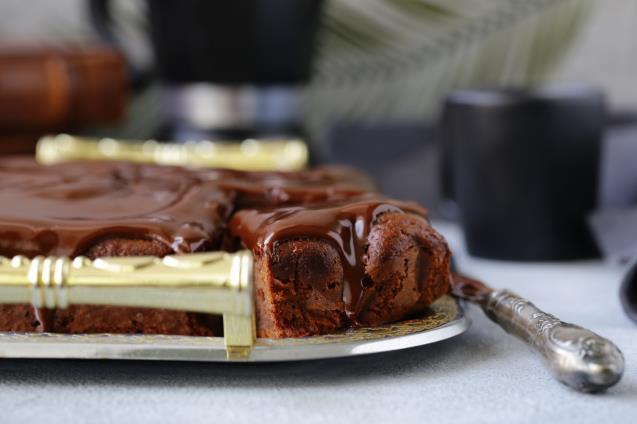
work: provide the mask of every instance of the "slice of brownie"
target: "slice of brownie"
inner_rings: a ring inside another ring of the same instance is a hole
[[[161,256],[174,253],[186,253],[218,249],[224,236],[226,223],[233,207],[234,194],[198,177],[195,172],[179,168],[123,163],[85,162],[42,167],[27,159],[2,159],[0,166],[0,255],[11,256],[20,254],[30,257],[38,255],[85,256],[89,257],[146,255]],[[35,310],[28,305],[1,305],[0,310],[0,331],[49,331],[71,333],[91,333],[104,332],[212,335],[211,318],[180,311],[102,306],[73,306],[65,310],[51,312]]]
[[[0,255],[9,256],[19,254],[30,256],[43,255],[77,256],[96,249],[106,241],[116,239],[144,240],[154,242],[142,246],[141,251],[150,246],[169,252],[188,253],[219,248],[228,218],[233,208],[234,193],[219,187],[217,183],[200,179],[195,172],[180,168],[126,163],[80,162],[41,167],[31,160],[19,159],[1,159],[0,165]],[[120,254],[139,254],[140,248],[133,253],[126,248]],[[108,249],[112,244],[98,248]]]
[[[449,291],[449,250],[443,239],[428,223],[425,210],[414,204],[394,201],[375,195],[364,195],[356,198],[299,206],[239,210],[230,221],[230,230],[255,256],[255,278],[258,336],[263,337],[295,337],[333,332],[355,325],[377,325],[400,320],[422,311],[436,299]]]

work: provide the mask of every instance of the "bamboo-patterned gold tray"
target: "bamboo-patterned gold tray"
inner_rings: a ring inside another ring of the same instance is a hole
[[[456,299],[447,295],[434,303],[428,312],[419,318],[385,326],[355,329],[344,333],[304,338],[256,339],[253,282],[253,258],[249,251],[234,253],[215,252],[161,257],[143,257],[100,258],[92,261],[86,258],[38,257],[31,259],[20,256],[0,259],[0,303],[31,304],[40,308],[63,308],[73,304],[90,304],[165,308],[217,314],[223,315],[224,337],[200,337],[133,335],[85,335],[0,333],[0,357],[23,358],[138,359],[221,361],[276,361],[325,358],[388,351],[431,343],[460,334],[468,328],[469,323]]]

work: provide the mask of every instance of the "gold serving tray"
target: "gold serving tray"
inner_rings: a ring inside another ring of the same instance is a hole
[[[253,257],[247,250],[235,253],[215,252],[168,256],[161,258],[149,256],[137,257],[100,258],[92,261],[86,258],[38,257],[31,259],[20,256],[0,259],[0,303],[19,304],[29,303],[40,308],[63,308],[73,304],[89,304],[165,308],[223,315],[224,337],[198,337],[142,335],[74,335],[43,333],[0,333],[0,357],[11,358],[139,359],[260,362],[326,358],[396,350],[435,342],[463,333],[470,324],[455,297],[445,296],[436,301],[425,315],[418,318],[384,326],[354,329],[343,333],[304,338],[256,339],[253,282]]]
[[[256,338],[253,280],[253,258],[249,251],[234,253],[214,252],[154,257],[83,258],[41,257],[30,259],[24,257],[0,258],[0,304],[31,304],[39,308],[61,309],[74,304],[162,308],[223,315],[224,337],[101,334],[79,335],[44,333],[0,333],[0,358],[20,358],[129,359],[240,362],[286,361],[340,357],[396,350],[432,343],[461,334],[471,325],[461,305],[454,297],[445,296],[435,302],[423,316],[391,325],[353,329],[343,333],[303,338],[270,339]],[[164,164],[258,170],[300,170],[307,165],[307,147],[299,140],[264,141],[248,140],[241,143],[203,143],[167,144],[154,142],[134,143],[110,139],[92,140],[62,134],[41,139],[36,150],[39,163],[48,164],[77,159],[118,160]]]

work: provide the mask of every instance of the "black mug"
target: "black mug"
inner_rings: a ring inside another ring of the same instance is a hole
[[[598,252],[586,223],[586,217],[596,205],[601,139],[605,121],[604,96],[599,90],[586,86],[562,86],[531,91],[516,89],[459,90],[449,94],[445,101],[441,121],[442,165],[446,196],[456,202],[469,253],[480,257],[510,260],[562,260],[597,256]]]

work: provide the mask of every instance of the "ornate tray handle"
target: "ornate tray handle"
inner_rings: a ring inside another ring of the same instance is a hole
[[[29,303],[42,308],[64,308],[73,304],[86,304],[162,308],[223,315],[225,344],[228,354],[235,358],[248,356],[255,339],[255,330],[252,279],[253,260],[249,251],[243,251],[233,254],[218,252],[167,256],[163,258],[153,257],[132,257],[100,258],[92,261],[84,257],[70,258],[38,256],[32,259],[17,255],[11,259],[0,257],[0,303],[24,304]]]
[[[168,165],[230,168],[244,170],[298,170],[306,167],[308,160],[308,152],[306,144],[300,140],[260,140],[248,139],[241,142],[217,142],[205,141],[194,143],[162,143],[152,140],[141,142],[118,140],[110,138],[96,139],[85,138],[63,134],[53,136],[45,136],[39,140],[36,150],[36,159],[43,164],[50,164],[72,160],[120,160]]]

